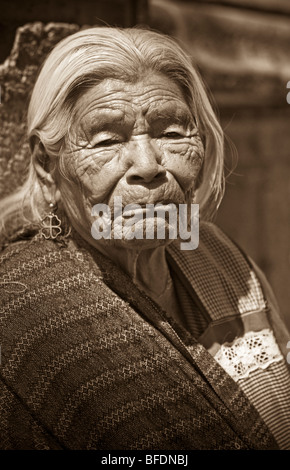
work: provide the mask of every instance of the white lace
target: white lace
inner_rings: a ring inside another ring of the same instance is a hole
[[[225,343],[215,355],[215,359],[236,382],[249,376],[250,373],[258,369],[264,369],[273,363],[282,360],[283,358],[277,344],[272,331],[268,329],[257,332],[248,332],[242,337],[237,338],[231,343]]]

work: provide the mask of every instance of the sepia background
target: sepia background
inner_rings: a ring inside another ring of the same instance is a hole
[[[24,177],[29,153],[25,136],[25,122],[30,93],[40,65],[51,48],[63,37],[89,25],[113,25],[127,27],[138,25],[148,26],[177,38],[191,56],[205,82],[227,138],[226,153],[227,159],[226,168],[227,180],[225,197],[215,220],[257,263],[264,271],[274,290],[283,315],[290,330],[290,105],[287,101],[287,94],[290,90],[290,4],[288,0],[230,0],[226,1],[128,0],[48,0],[44,3],[33,0],[1,0],[0,17],[0,81],[1,91],[0,118],[0,198],[9,193],[21,183]]]

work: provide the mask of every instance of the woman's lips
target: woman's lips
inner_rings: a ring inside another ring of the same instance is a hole
[[[124,218],[130,218],[139,214],[146,215],[144,216],[152,217],[161,216],[162,213],[168,214],[172,211],[177,212],[173,209],[177,209],[177,205],[171,201],[159,201],[154,203],[141,204],[133,203],[131,208],[126,206],[122,209],[122,214],[119,214]],[[152,207],[148,207],[149,204]],[[153,208],[153,213],[152,211]]]

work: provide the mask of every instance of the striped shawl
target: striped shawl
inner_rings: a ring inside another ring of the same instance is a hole
[[[130,450],[249,449],[276,449],[277,444],[260,416],[241,389],[207,351],[216,346],[223,322],[231,326],[233,332],[244,328],[243,316],[251,310],[269,319],[277,337],[284,345],[283,326],[270,307],[272,300],[263,294],[258,281],[251,285],[251,267],[239,250],[213,224],[201,224],[199,248],[192,252],[179,251],[177,241],[168,247],[168,260],[183,284],[187,286],[205,316],[208,325],[199,342],[184,328],[178,325],[149,298],[134,285],[128,276],[109,260],[83,243],[70,240],[65,244],[42,240],[37,236],[32,239],[11,244],[2,254],[0,283],[2,352],[0,395],[0,448],[5,449],[67,449]]]

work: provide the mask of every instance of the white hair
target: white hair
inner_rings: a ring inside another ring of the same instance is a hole
[[[57,44],[45,61],[35,84],[28,111],[28,135],[31,151],[31,159],[28,177],[23,186],[14,193],[1,201],[0,208],[4,224],[13,218],[20,225],[38,224],[47,209],[42,193],[39,179],[34,166],[35,144],[41,142],[49,158],[53,159],[58,168],[65,164],[61,158],[73,116],[73,111],[79,97],[89,88],[107,78],[113,78],[133,82],[141,78],[147,70],[163,74],[177,84],[182,91],[187,104],[198,124],[199,131],[205,147],[205,155],[200,184],[195,194],[195,203],[199,203],[201,216],[208,219],[214,214],[220,203],[224,192],[224,139],[223,132],[210,103],[202,81],[191,60],[175,40],[160,33],[145,29],[135,28],[121,29],[105,27],[97,27],[83,30],[67,37]]]

